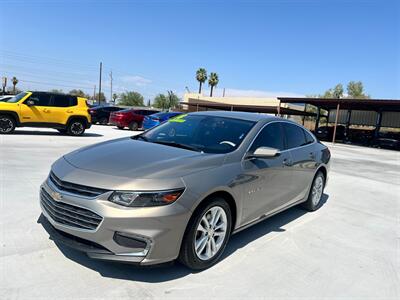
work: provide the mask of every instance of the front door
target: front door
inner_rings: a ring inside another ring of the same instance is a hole
[[[285,151],[283,130],[280,122],[273,122],[265,126],[261,131],[253,143],[249,150],[250,154],[260,147],[268,147],[275,148],[281,151],[280,154],[272,158],[245,158],[242,163],[243,173],[243,177],[248,179],[243,191],[244,196],[243,213],[243,224],[250,222],[265,214],[269,214],[280,207],[282,202],[290,201],[290,192],[292,180],[291,156],[289,151]]]
[[[33,92],[30,97],[24,100],[24,101],[20,106],[20,116],[21,114],[20,122],[23,123],[49,123],[50,105],[51,95],[47,93]],[[26,104],[28,100],[34,101],[34,105],[30,106]]]

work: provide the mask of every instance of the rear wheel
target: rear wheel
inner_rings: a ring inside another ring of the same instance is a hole
[[[221,198],[217,197],[212,199],[195,211],[189,223],[184,236],[179,257],[179,261],[188,267],[195,270],[199,270],[207,268],[213,265],[218,261],[222,254],[230,237],[232,222],[231,211],[227,202]]]
[[[320,170],[315,176],[311,187],[307,201],[302,204],[302,206],[306,209],[310,211],[314,211],[319,208],[321,203],[321,199],[323,194],[325,183],[325,177],[324,175]]]
[[[108,123],[108,118],[104,117],[100,119],[99,122],[100,125],[107,125]]]
[[[129,129],[134,131],[138,130],[139,124],[136,122],[131,122],[129,125]]]
[[[122,126],[117,126],[117,128],[121,130],[125,128]]]
[[[15,129],[16,125],[16,123],[13,117],[6,115],[0,115],[0,134],[8,134],[12,133]]]
[[[78,119],[74,120],[72,120],[68,125],[67,130],[68,135],[79,136],[83,134],[85,130],[85,125],[83,121]]]

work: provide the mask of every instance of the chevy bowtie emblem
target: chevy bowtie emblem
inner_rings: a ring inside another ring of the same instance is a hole
[[[50,195],[54,200],[58,201],[62,200],[63,196],[59,193],[54,191],[52,191],[51,190]]]

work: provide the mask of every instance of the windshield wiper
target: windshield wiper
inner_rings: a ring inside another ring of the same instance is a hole
[[[197,152],[201,152],[198,148],[191,146],[174,142],[170,141],[151,141],[154,143],[161,144],[174,147],[180,148],[188,150],[196,151]]]

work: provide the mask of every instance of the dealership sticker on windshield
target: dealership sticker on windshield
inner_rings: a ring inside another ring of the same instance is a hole
[[[180,115],[176,117],[172,118],[167,121],[172,122],[182,123],[186,121],[184,118],[188,115],[187,114],[184,114]]]

